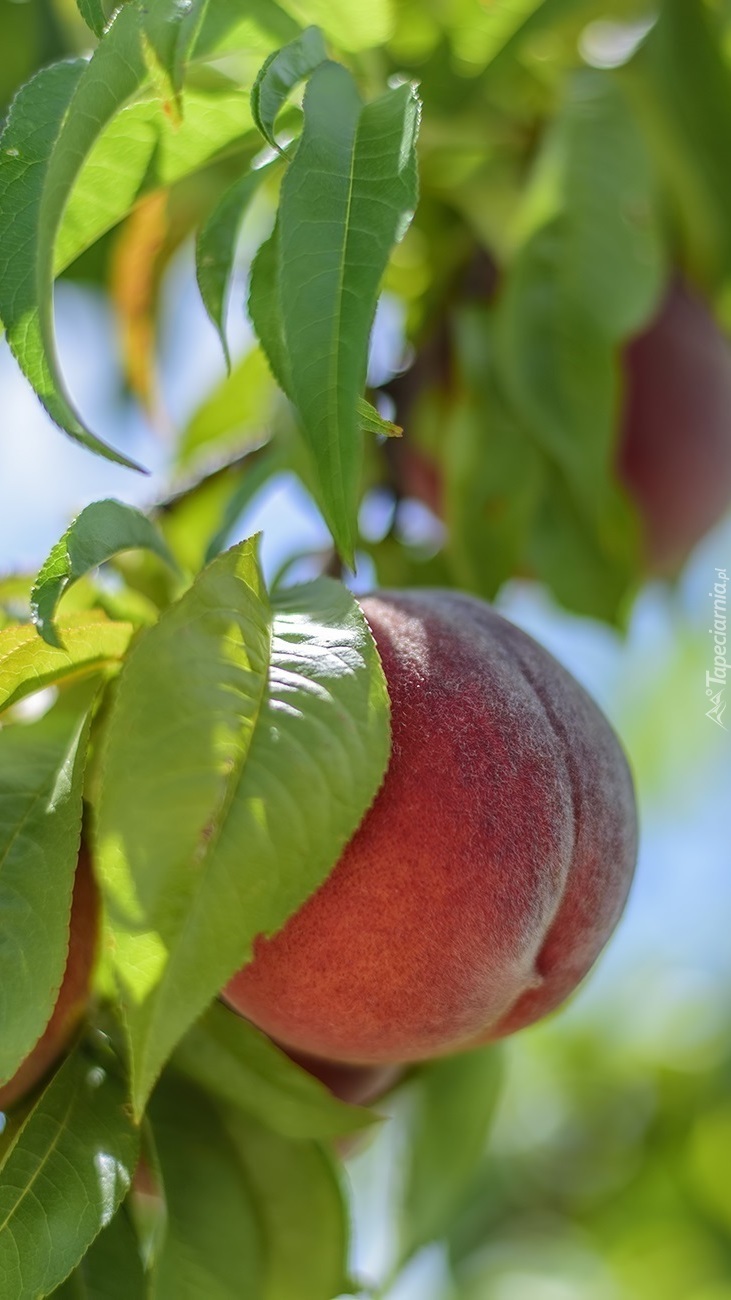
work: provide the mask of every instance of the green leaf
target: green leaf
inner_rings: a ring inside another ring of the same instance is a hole
[[[283,316],[280,306],[280,287],[279,222],[277,218],[271,236],[261,244],[252,264],[248,304],[249,316],[263,349],[273,376],[287,397],[293,400],[290,370],[284,333]]]
[[[182,88],[187,60],[197,39],[205,17],[208,0],[156,0],[143,10],[143,37],[152,71],[162,73],[164,88],[168,89],[171,95],[177,99]]]
[[[77,0],[77,8],[83,20],[95,35],[100,38],[103,36],[108,19],[104,0]]]
[[[639,330],[654,313],[664,287],[666,271],[652,161],[620,84],[608,73],[585,69],[570,79],[565,102],[544,149],[553,155],[556,174],[556,204],[564,216],[564,244],[556,270],[562,291],[581,302],[610,339],[622,340]]]
[[[125,1090],[115,1076],[103,1068],[81,1047],[66,1060],[34,1106],[0,1167],[0,1292],[5,1300],[33,1300],[52,1291],[70,1274],[101,1230],[109,1224],[129,1188],[138,1153],[139,1135],[129,1117]]]
[[[251,92],[251,107],[254,123],[271,147],[282,153],[274,133],[276,118],[294,87],[326,59],[327,54],[321,32],[317,27],[309,27],[285,47],[272,53],[261,68]]]
[[[304,100],[305,123],[297,152],[283,179],[278,218],[279,291],[277,304],[288,365],[288,391],[300,415],[305,439],[317,470],[319,493],[330,529],[346,562],[353,562],[362,455],[357,406],[365,384],[369,340],[380,284],[393,245],[403,234],[418,199],[415,152],[420,105],[412,87],[405,85],[364,106],[351,76],[342,66],[326,61],[313,73]],[[274,347],[273,370],[280,369],[281,348]]]
[[[92,147],[75,182],[64,213],[56,244],[55,270],[57,275],[131,211],[138,199],[160,187],[167,187],[202,168],[224,150],[241,147],[250,137],[252,149],[259,136],[252,129],[248,98],[243,90],[231,89],[228,82],[205,88],[186,87],[181,98],[183,119],[177,126],[164,111],[159,99],[147,97],[128,105],[107,124]]]
[[[421,1246],[445,1233],[464,1198],[483,1158],[501,1082],[501,1063],[499,1049],[489,1047],[432,1062],[420,1071],[413,1084],[413,1105],[407,1174],[404,1191],[402,1237],[404,1253],[410,1254]]]
[[[68,955],[70,907],[81,834],[82,794],[92,698],[96,688],[87,689],[68,704],[64,701],[35,723],[0,728],[0,1009],[0,1086],[12,1078],[43,1032],[55,1006]]]
[[[610,622],[621,628],[625,626],[639,579],[636,557],[638,553],[638,526],[634,511],[618,492],[611,499],[601,521],[601,530],[587,526],[586,512],[580,510],[562,475],[548,464],[544,472],[544,485],[533,520],[526,553],[527,570],[547,584],[556,598],[568,608],[588,616]]]
[[[348,1214],[343,1193],[332,1158],[326,1150],[314,1142],[288,1141],[239,1114],[227,1110],[226,1123],[236,1151],[249,1179],[267,1247],[262,1300],[328,1300],[349,1290],[347,1279]]]
[[[8,627],[0,631],[0,713],[14,705],[27,696],[49,686],[86,675],[103,673],[116,665],[124,656],[134,631],[131,623],[110,621],[92,611],[71,617],[61,625],[63,649],[52,648],[40,639],[34,627],[27,624]]]
[[[620,73],[632,96],[637,122],[646,130],[655,158],[665,176],[674,206],[678,209],[691,244],[690,257],[710,276],[728,275],[731,265],[731,174],[728,167],[728,141],[731,130],[731,76],[718,23],[707,6],[676,0],[667,0],[659,9],[656,23],[632,62]]]
[[[605,554],[607,565],[622,573],[625,586],[637,568],[638,558],[631,512],[614,480],[612,470],[620,398],[616,346],[583,301],[583,295],[572,282],[566,260],[570,241],[570,222],[562,215],[538,231],[520,252],[507,279],[496,318],[495,344],[498,382],[512,410],[526,432],[559,471],[566,485],[573,508],[596,549]]]
[[[218,452],[233,447],[239,447],[243,451],[249,443],[255,445],[264,439],[270,422],[275,391],[272,384],[270,372],[261,350],[255,346],[241,358],[229,375],[220,383],[193,414],[182,434],[178,458],[180,466],[187,466],[202,453]]]
[[[443,433],[445,453],[440,468],[445,484],[444,510],[449,554],[460,584],[485,598],[493,599],[503,582],[521,570],[544,478],[544,460],[539,449],[510,411],[499,390],[494,371],[491,313],[481,307],[464,307],[458,315],[455,329],[462,384],[442,406],[436,394],[434,421]]]
[[[238,485],[231,494],[220,515],[217,528],[208,541],[205,552],[204,563],[209,563],[224,549],[236,524],[256,494],[273,475],[287,467],[286,455],[279,445],[264,447],[255,461],[253,452],[249,465],[245,467]]]
[[[296,37],[301,27],[273,0],[249,0],[243,7],[240,0],[209,0],[207,11],[193,54],[195,59],[216,59],[224,55],[238,52],[261,57]]]
[[[314,24],[325,32],[340,49],[347,51],[356,51],[386,44],[394,27],[394,6],[392,0],[370,0],[367,5],[358,0],[281,0],[282,8],[291,13],[303,24]]]
[[[206,1090],[230,1105],[240,1108],[251,1117],[285,1137],[300,1139],[322,1139],[336,1137],[370,1126],[375,1118],[361,1107],[350,1106],[336,1099],[323,1084],[297,1065],[266,1036],[247,1021],[220,1003],[214,1003],[180,1042],[173,1057],[173,1065]]]
[[[93,502],[79,514],[53,548],[40,570],[31,595],[31,608],[34,621],[43,639],[51,646],[60,647],[61,641],[53,619],[60,599],[72,584],[89,572],[122,551],[140,548],[150,550],[176,570],[177,564],[156,526],[138,510],[113,499]]]
[[[138,468],[131,460],[113,450],[83,427],[74,415],[60,387],[61,382],[54,355],[48,355],[48,331],[52,329],[51,275],[44,278],[44,244],[50,253],[53,237],[53,227],[60,214],[60,207],[54,220],[44,205],[52,164],[62,148],[60,142],[69,105],[89,71],[81,60],[59,64],[38,73],[15,97],[0,142],[0,313],[12,352],[52,417],[76,441],[109,459],[132,468]],[[56,200],[64,206],[59,192]]]
[[[575,18],[589,17],[597,7],[596,0],[493,0],[489,5],[470,6],[470,17],[454,26],[451,35],[458,54],[470,63],[493,67],[502,67],[504,62],[515,56],[524,42],[548,29],[554,36],[564,23]]]
[[[262,1297],[263,1247],[259,1213],[245,1171],[221,1119],[208,1097],[183,1081],[166,1077],[153,1095],[150,1112],[167,1205],[167,1231],[154,1266],[154,1294],[157,1300],[258,1300]]]
[[[138,1241],[126,1204],[123,1204],[113,1217],[110,1224],[99,1235],[69,1278],[53,1294],[54,1300],[149,1300],[149,1287],[144,1271]]]
[[[362,398],[357,403],[358,424],[363,433],[389,438],[402,436],[403,429],[399,426],[381,416],[375,407]]]
[[[97,829],[99,855],[131,1047],[134,1103],[138,1114],[172,1048],[230,976],[250,958],[255,935],[275,932],[326,876],[378,790],[388,758],[388,697],[377,653],[361,611],[346,588],[327,579],[282,593],[272,609],[263,585],[254,542],[246,542],[217,558],[154,628],[142,633],[122,672],[106,735]]]
[[[196,242],[196,271],[198,284],[205,309],[220,338],[227,366],[230,370],[230,357],[226,332],[226,317],[230,280],[234,267],[236,248],[240,229],[248,208],[270,168],[267,166],[248,172],[228,189],[199,232]]]

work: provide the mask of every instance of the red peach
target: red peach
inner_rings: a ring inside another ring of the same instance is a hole
[[[453,591],[383,592],[362,601],[381,655],[392,703],[392,751],[388,772],[378,796],[326,882],[273,938],[258,937],[253,962],[238,972],[223,991],[227,1002],[290,1050],[357,1065],[413,1061],[466,1048],[527,1026],[560,1004],[587,973],[616,925],[630,885],[636,854],[636,814],[631,778],[616,735],[589,696],[547,651],[481,601]]]
[[[398,1065],[355,1065],[315,1057],[291,1050],[286,1053],[297,1064],[325,1085],[335,1097],[350,1104],[367,1106],[376,1101],[392,1088],[404,1073]]]
[[[665,298],[659,313],[646,330],[627,347],[625,354],[626,395],[618,466],[619,474],[638,508],[644,532],[648,564],[653,572],[671,574],[677,571],[695,544],[720,519],[731,503],[731,350],[704,301],[678,280]]]
[[[90,978],[96,955],[99,923],[98,895],[88,853],[82,845],[75,876],[70,917],[68,957],[58,997],[49,1021],[41,1037],[11,1079],[0,1088],[0,1111],[7,1109],[29,1092],[45,1076],[68,1045],[83,1016],[88,1000]]]

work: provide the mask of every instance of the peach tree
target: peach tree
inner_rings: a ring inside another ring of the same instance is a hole
[[[714,396],[697,435],[718,449],[710,477],[693,485],[712,504],[694,511],[672,569],[729,501],[717,487],[731,442],[717,436],[731,407],[728,356],[713,314],[731,267],[731,183],[726,162],[731,90],[722,17],[703,5],[668,0],[654,16],[628,2],[356,4],[349,0],[128,0],[113,12],[100,0],[79,0],[56,55],[16,91],[0,139],[0,315],[11,352],[55,425],[91,453],[145,471],[74,403],[58,361],[54,281],[85,274],[104,288],[117,314],[127,389],[147,412],[154,410],[156,313],[163,273],[174,252],[191,236],[201,300],[220,341],[228,372],[173,440],[167,492],[143,511],[111,498],[85,506],[35,573],[0,577],[0,1291],[5,1300],[58,1296],[318,1300],[377,1291],[353,1272],[343,1152],[379,1126],[379,1111],[357,1103],[392,1086],[403,1151],[391,1277],[425,1244],[450,1235],[479,1169],[497,1091],[500,1055],[492,1045],[411,1068],[396,1080],[334,1074],[292,1056],[217,998],[251,956],[258,936],[276,934],[327,879],[379,792],[391,755],[390,694],[373,634],[351,587],[359,566],[390,587],[451,586],[491,599],[512,576],[541,581],[563,606],[621,627],[651,563],[649,496],[622,467],[629,426],[629,349],[686,280],[712,341],[686,382]],[[297,475],[324,518],[333,544],[306,558],[311,578],[294,583],[288,570],[265,582],[258,542],[244,527],[250,503],[283,470]],[[376,304],[384,289],[403,317],[403,344],[386,377],[368,372]],[[229,340],[231,316],[247,312],[253,340],[241,356]],[[429,507],[426,537],[408,528],[415,500]],[[678,423],[667,442],[683,448],[689,431]],[[671,495],[656,507],[666,529]],[[385,523],[368,523],[374,501]]]

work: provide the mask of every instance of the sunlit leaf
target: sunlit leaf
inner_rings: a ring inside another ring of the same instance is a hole
[[[450,34],[458,55],[467,62],[482,66],[502,64],[503,60],[515,55],[526,40],[537,37],[544,30],[554,30],[567,20],[586,14],[588,17],[596,7],[596,0],[492,0],[489,5],[475,3],[469,5],[461,22],[455,24]]]
[[[402,428],[393,422],[381,416],[377,409],[361,397],[357,404],[358,425],[363,433],[376,435],[382,437],[400,437],[403,432]]]
[[[49,645],[59,647],[61,642],[53,620],[60,599],[72,584],[88,572],[122,551],[139,548],[150,550],[175,569],[176,563],[163,538],[152,521],[136,509],[113,499],[90,503],[76,518],[53,548],[40,570],[31,597],[31,606],[34,620],[41,635]]]
[[[156,98],[145,98],[127,105],[105,127],[91,149],[75,183],[58,232],[55,266],[57,274],[130,212],[141,197],[157,189],[164,188],[197,171],[225,149],[240,146],[249,134],[255,140],[246,92],[225,85],[208,88],[186,88],[183,93],[183,121],[175,127]]]
[[[15,99],[0,140],[0,313],[9,343],[19,363],[53,419],[77,441],[112,460],[136,468],[128,458],[116,452],[84,428],[71,409],[62,389],[55,356],[48,354],[48,330],[52,329],[51,276],[44,281],[43,248],[51,249],[53,220],[44,209],[52,158],[58,157],[59,142],[68,108],[89,70],[82,60],[58,64],[37,74]],[[18,210],[23,212],[23,222],[17,220]]]
[[[97,821],[98,849],[113,938],[112,954],[120,982],[132,1052],[133,1094],[138,1113],[173,1046],[232,974],[250,957],[254,935],[273,932],[326,876],[380,785],[388,754],[388,705],[381,667],[361,611],[344,587],[326,580],[282,593],[272,609],[262,583],[254,544],[249,541],[220,556],[140,640],[126,662],[107,729]]]
[[[60,626],[62,648],[51,647],[39,637],[35,628],[28,624],[10,626],[0,631],[0,713],[28,696],[46,687],[91,674],[99,674],[116,667],[125,654],[134,631],[132,623],[108,621],[102,614],[90,612],[65,619]]]
[[[394,0],[372,0],[366,5],[357,0],[281,0],[282,6],[304,24],[314,24],[321,28],[340,49],[351,51],[365,49],[385,43],[391,34],[394,22]]]
[[[197,59],[210,59],[237,52],[258,56],[260,60],[271,51],[294,39],[300,30],[299,24],[274,0],[249,0],[244,8],[240,0],[210,0],[193,55]]]
[[[176,101],[182,88],[186,62],[201,30],[209,0],[157,0],[154,4],[145,7],[143,18],[143,37],[153,72],[160,70],[164,85]]]

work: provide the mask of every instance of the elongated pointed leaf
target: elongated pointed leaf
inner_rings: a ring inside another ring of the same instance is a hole
[[[250,316],[267,358],[272,374],[285,394],[292,400],[292,384],[279,295],[279,228],[276,222],[271,236],[260,246],[252,266],[248,307]],[[362,434],[392,437],[401,436],[403,429],[384,418],[364,397],[358,397],[356,404],[357,425]]]
[[[211,1099],[183,1080],[165,1078],[153,1097],[150,1110],[166,1201],[168,1228],[154,1267],[154,1295],[159,1300],[259,1300],[263,1295],[264,1243],[259,1211],[244,1166]]]
[[[103,0],[77,0],[77,7],[81,17],[94,34],[98,37],[102,36],[108,19],[106,10]]]
[[[0,631],[0,713],[16,704],[22,699],[45,687],[90,674],[102,674],[115,667],[125,654],[134,629],[131,623],[109,621],[99,614],[90,612],[69,618],[60,625],[63,648],[52,648],[40,639],[34,627],[28,624],[10,626]]]
[[[228,1104],[239,1107],[250,1116],[284,1136],[292,1138],[331,1138],[364,1128],[373,1123],[374,1117],[362,1108],[350,1106],[336,1099],[323,1084],[298,1066],[266,1036],[245,1020],[219,1003],[215,1002],[179,1044],[172,1061],[176,1068]]]
[[[381,416],[377,409],[361,397],[357,404],[358,424],[363,433],[389,438],[402,436],[404,430],[399,426]]]
[[[82,426],[57,390],[59,379],[53,358],[48,358],[40,321],[46,297],[45,314],[51,315],[51,277],[44,290],[40,263],[44,224],[42,209],[51,155],[57,147],[68,106],[86,71],[84,61],[65,62],[40,72],[16,97],[0,140],[0,313],[13,353],[51,415],[77,441],[112,460],[135,468],[134,463],[102,442]],[[23,221],[17,220],[19,210],[23,212]]]
[[[182,92],[182,122],[174,124],[157,98],[150,96],[125,106],[100,132],[75,181],[58,234],[55,258],[56,275],[129,213],[141,196],[168,186],[200,169],[223,150],[241,146],[250,136],[252,152],[258,136],[252,128],[247,94],[226,84],[206,88],[188,87]]]
[[[234,1148],[247,1174],[267,1246],[262,1300],[328,1300],[350,1289],[347,1282],[348,1214],[343,1192],[331,1154],[316,1143],[307,1141],[291,1142],[237,1113],[226,1110],[225,1117]]]
[[[0,1169],[0,1292],[5,1300],[34,1300],[53,1291],[72,1271],[101,1230],[109,1224],[129,1188],[138,1153],[139,1135],[128,1116],[125,1092],[119,1081],[80,1048],[71,1055],[45,1089],[17,1136]]]
[[[250,956],[257,933],[272,933],[326,876],[378,789],[388,758],[388,702],[381,667],[363,615],[344,586],[325,580],[283,593],[273,610],[263,586],[254,544],[249,541],[220,556],[141,639],[125,665],[108,727],[98,817],[98,847],[131,1046],[134,1102],[138,1113],[173,1046],[225,982]]]
[[[31,595],[31,607],[34,621],[42,637],[49,645],[59,647],[61,642],[54,620],[55,612],[62,596],[73,583],[90,571],[122,551],[139,548],[150,550],[173,568],[177,568],[176,562],[157,527],[139,510],[112,499],[92,503],[79,514],[53,548],[40,570]]]
[[[246,173],[227,191],[199,232],[196,242],[196,270],[198,285],[208,316],[219,334],[227,365],[230,369],[230,357],[226,332],[226,315],[230,282],[233,271],[238,237],[246,211],[269,169],[264,167]]]
[[[55,239],[62,212],[78,170],[101,127],[141,84],[145,71],[139,57],[138,16],[133,6],[122,10],[89,64],[58,65],[32,81],[16,100],[0,145],[0,241],[5,261],[0,266],[0,310],[12,351],[54,421],[76,440],[107,457],[135,469],[134,462],[107,447],[87,429],[79,419],[65,391],[56,356],[53,325],[52,288]],[[23,192],[24,222],[15,220],[21,186]]]
[[[364,107],[350,74],[340,65],[325,62],[313,73],[305,97],[305,124],[297,152],[283,180],[279,211],[279,309],[289,370],[290,394],[302,418],[303,431],[317,470],[320,494],[329,526],[344,558],[352,565],[362,456],[357,407],[365,384],[369,339],[381,280],[393,245],[402,236],[417,200],[415,148],[420,106],[412,87],[404,85]]]
[[[68,703],[63,702],[34,724],[0,728],[0,1026],[0,1086],[12,1078],[45,1029],[56,1002],[68,955],[70,907],[81,833],[83,780],[93,688],[88,688]]]
[[[291,376],[285,341],[283,317],[280,300],[280,237],[279,222],[277,218],[271,235],[260,246],[252,264],[248,304],[249,316],[267,358],[272,374],[287,397],[293,401]]]
[[[276,118],[294,87],[326,59],[327,55],[321,32],[317,27],[309,27],[298,37],[280,50],[273,52],[264,64],[257,77],[251,92],[252,119],[268,143],[275,149],[281,151],[274,132]]]
[[[186,62],[197,39],[205,17],[208,0],[157,0],[154,4],[147,6],[143,13],[143,37],[153,69],[160,71],[173,97],[177,97],[182,88]]]
[[[501,1063],[499,1049],[491,1046],[426,1065],[414,1082],[414,1111],[412,1115],[408,1173],[404,1191],[403,1222],[402,1229],[405,1254],[409,1254],[422,1245],[446,1232],[453,1216],[469,1191],[469,1186],[483,1157],[501,1083]]]

